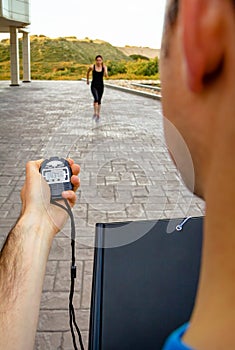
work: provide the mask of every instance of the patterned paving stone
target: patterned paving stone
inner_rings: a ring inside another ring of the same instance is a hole
[[[20,212],[20,190],[23,184],[25,173],[25,164],[28,160],[48,157],[55,155],[74,158],[81,166],[81,186],[78,192],[78,204],[73,210],[77,229],[76,252],[77,267],[76,294],[74,299],[77,322],[82,332],[86,350],[88,345],[90,299],[93,265],[95,226],[96,222],[153,219],[191,215],[204,215],[204,203],[193,195],[184,187],[174,165],[170,159],[164,141],[162,124],[161,105],[159,101],[111,89],[105,87],[100,124],[96,124],[92,119],[93,110],[91,93],[86,83],[79,81],[37,81],[15,88],[9,87],[9,82],[0,81],[0,106],[1,110],[0,121],[0,187],[0,247],[2,245],[8,232],[14,224]],[[66,350],[72,349],[71,337],[69,326],[67,306],[70,272],[70,227],[69,222],[54,240],[47,265],[40,311],[38,327],[35,343],[35,350],[55,349]]]

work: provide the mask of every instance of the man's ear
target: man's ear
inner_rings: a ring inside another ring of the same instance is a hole
[[[180,19],[182,34],[182,39],[186,68],[187,81],[190,89],[194,92],[202,92],[207,77],[211,77],[215,75],[214,73],[218,71],[222,61],[223,61],[225,32],[224,22],[227,14],[223,11],[228,11],[228,7],[224,4],[229,1],[219,0],[181,0]]]

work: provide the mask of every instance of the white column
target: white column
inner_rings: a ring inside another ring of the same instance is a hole
[[[11,86],[19,86],[19,62],[18,35],[18,29],[15,27],[10,27],[10,48],[11,68]]]
[[[23,35],[23,43],[22,47],[23,51],[23,81],[24,83],[31,82],[30,62],[30,42],[29,33],[24,32]]]

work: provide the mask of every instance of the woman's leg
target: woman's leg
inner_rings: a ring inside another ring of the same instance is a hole
[[[101,88],[97,90],[98,94],[98,118],[100,117],[101,105],[101,101],[104,89],[102,86]]]
[[[94,116],[95,118],[98,114],[99,116],[99,107],[98,102],[99,104],[99,97],[98,90],[92,86],[91,89],[92,94],[94,98]]]
[[[99,114],[99,106],[98,102],[94,102],[94,116],[98,116]]]
[[[101,102],[99,105],[98,103],[98,112],[97,115],[99,119],[100,116],[101,106]]]

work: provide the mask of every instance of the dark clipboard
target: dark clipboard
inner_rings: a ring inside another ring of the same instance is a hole
[[[166,219],[116,223],[96,223],[96,246],[94,256],[94,262],[90,320],[89,345],[89,350],[160,350],[166,338],[173,330],[189,320],[194,305],[199,275],[201,255],[203,217],[193,217],[185,223],[181,231],[175,230],[176,225],[183,221],[183,217],[172,220]],[[131,237],[129,243],[121,245],[115,240],[120,235]]]

